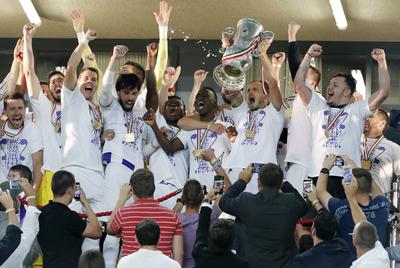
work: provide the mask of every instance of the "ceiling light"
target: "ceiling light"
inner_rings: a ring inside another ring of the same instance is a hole
[[[31,0],[19,0],[20,3],[24,11],[30,22],[35,24],[36,26],[40,26],[41,24],[41,20]]]
[[[329,2],[331,6],[332,12],[336,22],[337,27],[341,30],[346,30],[348,24],[346,19],[342,4],[341,5],[341,0],[329,0]]]

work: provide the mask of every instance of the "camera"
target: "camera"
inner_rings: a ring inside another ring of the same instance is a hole
[[[259,172],[261,168],[264,164],[258,163],[253,163],[252,166],[252,173],[259,173]]]

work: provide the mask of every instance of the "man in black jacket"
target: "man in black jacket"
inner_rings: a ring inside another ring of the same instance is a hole
[[[271,163],[265,165],[259,170],[258,183],[259,192],[255,194],[243,192],[252,177],[252,169],[251,164],[247,169],[240,173],[239,178],[227,191],[222,197],[219,204],[221,210],[229,214],[236,216],[236,221],[240,221],[241,247],[237,254],[245,257],[248,261],[251,268],[263,267],[274,268],[280,268],[289,267],[292,255],[293,243],[293,235],[296,223],[307,212],[307,206],[302,197],[287,181],[283,183],[283,173],[279,166]]]
[[[337,232],[338,224],[335,218],[325,209],[320,209],[316,217],[312,229],[312,234],[314,243],[314,247],[302,253],[294,258],[292,268],[349,268],[352,262],[351,254],[346,242],[342,238],[335,237]]]
[[[220,219],[210,226],[210,217],[212,212],[210,200],[205,199],[201,207],[195,244],[193,250],[193,257],[195,261],[195,268],[225,268],[223,267],[231,268],[249,268],[248,263],[239,257],[232,253],[231,249],[233,244],[234,236],[234,231],[232,222],[230,220]]]

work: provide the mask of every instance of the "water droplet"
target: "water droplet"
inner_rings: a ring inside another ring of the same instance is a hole
[[[205,65],[205,62],[202,62],[202,65]]]
[[[205,51],[208,49],[204,48],[202,49]]]
[[[175,33],[175,32],[172,28],[171,31],[170,29],[171,33]]]
[[[203,41],[201,40],[200,40],[195,43],[199,44]]]
[[[211,53],[208,53],[206,57],[209,58],[211,55]]]
[[[190,38],[187,34],[186,36],[185,34],[184,39],[189,39]]]
[[[208,44],[208,42],[205,43]]]

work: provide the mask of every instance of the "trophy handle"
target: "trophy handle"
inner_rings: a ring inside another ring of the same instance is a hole
[[[273,39],[275,34],[273,33],[275,32],[269,31],[264,31],[260,33],[260,37],[261,41],[264,40],[268,40]]]

